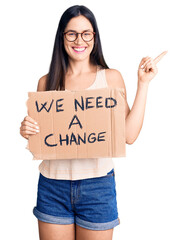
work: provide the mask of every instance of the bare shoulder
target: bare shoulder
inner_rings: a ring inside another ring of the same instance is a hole
[[[106,75],[106,79],[108,86],[108,87],[115,88],[122,88],[124,89],[125,97],[125,116],[126,118],[130,111],[130,110],[127,100],[126,88],[125,85],[124,80],[121,74],[118,70],[114,69],[106,69],[105,73]]]
[[[46,88],[47,75],[48,75],[47,73],[46,75],[42,76],[39,80],[38,82],[37,91],[45,91],[46,89]]]
[[[124,88],[125,90],[125,84],[123,78],[121,74],[118,70],[114,69],[106,69],[106,78],[108,85],[108,86],[113,88],[114,87]]]

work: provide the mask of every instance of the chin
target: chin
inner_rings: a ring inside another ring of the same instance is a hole
[[[75,55],[70,56],[71,59],[75,61],[84,61],[88,59],[89,60],[90,59],[90,55],[84,56],[82,55],[81,57],[81,53],[79,56],[75,56]]]
[[[86,61],[88,58],[88,62],[90,58],[88,57],[84,58],[72,58],[72,60],[79,62]]]

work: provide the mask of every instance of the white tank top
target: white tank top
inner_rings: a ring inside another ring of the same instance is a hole
[[[55,179],[75,180],[91,178],[104,176],[110,171],[114,168],[114,164],[112,158],[89,158],[85,159],[72,159],[44,160],[40,163],[39,168],[40,173],[46,177],[48,178]],[[102,88],[106,88],[108,87],[105,74],[105,69],[100,69],[98,66],[96,76],[94,83],[88,88],[84,90]],[[66,88],[65,91],[67,91]]]

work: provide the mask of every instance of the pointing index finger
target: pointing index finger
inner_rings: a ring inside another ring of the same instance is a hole
[[[167,52],[168,51],[165,51],[163,52],[158,56],[154,59],[155,64],[158,63]]]

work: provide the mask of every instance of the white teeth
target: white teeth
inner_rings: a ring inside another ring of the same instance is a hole
[[[74,48],[74,50],[78,51],[82,51],[86,49],[84,48]]]

